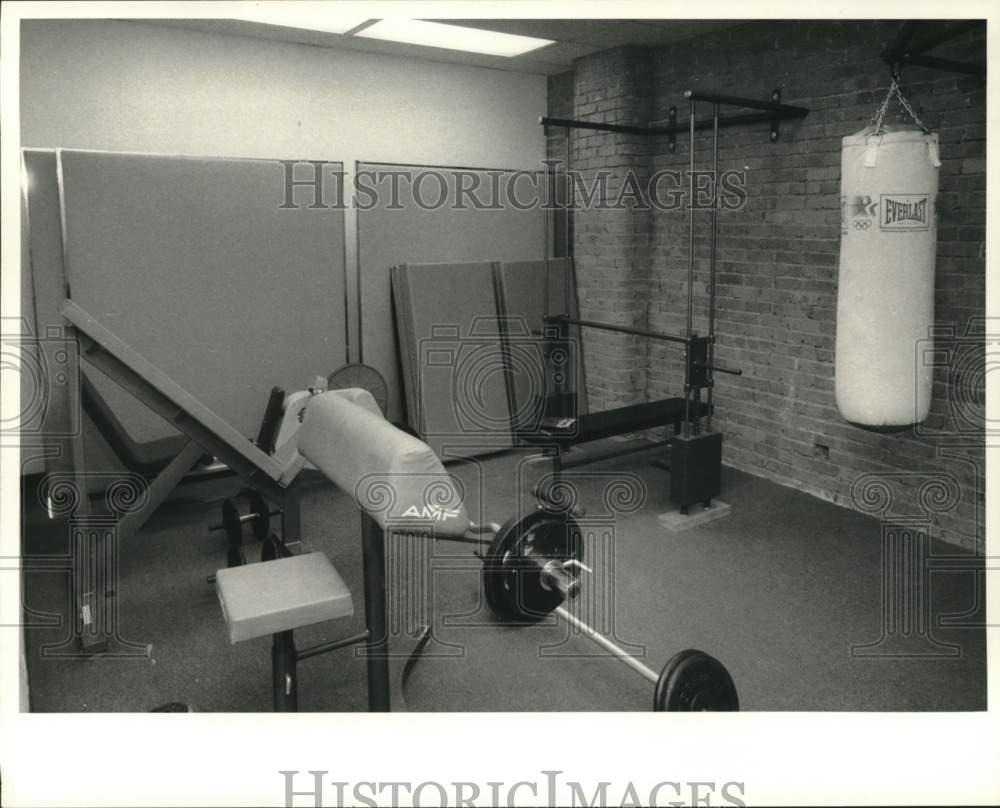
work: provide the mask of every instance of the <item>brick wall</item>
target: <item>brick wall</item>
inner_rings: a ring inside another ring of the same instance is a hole
[[[600,319],[617,324],[645,326],[648,315],[645,292],[649,283],[649,246],[652,233],[649,211],[629,204],[617,209],[598,210],[579,208],[573,218],[573,243],[581,318]],[[630,46],[606,51],[579,63],[573,75],[573,116],[625,125],[640,124],[648,119],[652,102],[647,50]],[[588,404],[592,411],[643,401],[646,394],[646,347],[640,342],[624,335],[590,329],[583,330],[583,348],[587,361]],[[606,172],[605,195],[616,198],[627,175],[647,178],[655,145],[648,137],[572,129],[569,134],[573,168],[587,185],[595,181],[598,169]],[[561,138],[556,153],[565,148],[565,140]]]
[[[579,59],[574,67],[572,117],[628,124],[664,120],[672,104],[686,121],[685,88],[761,98],[780,88],[783,101],[811,109],[804,121],[783,121],[781,139],[771,144],[766,124],[721,130],[720,169],[746,170],[747,206],[718,215],[717,361],[744,369],[742,378],[717,375],[715,428],[725,433],[725,463],[851,507],[860,507],[851,489],[863,474],[877,473],[891,479],[893,516],[929,514],[936,536],[962,546],[982,548],[983,441],[967,434],[983,412],[982,340],[938,339],[937,348],[956,347],[954,362],[935,371],[932,414],[919,430],[879,435],[847,425],[835,409],[833,373],[840,216],[839,187],[841,138],[864,127],[887,90],[888,72],[878,55],[894,37],[898,23],[860,22],[756,22],[657,49],[622,48]],[[962,334],[985,312],[985,81],[908,66],[903,73],[903,89],[926,124],[940,135],[941,158],[936,286],[936,327]],[[687,211],[578,210],[574,243],[583,316],[683,333],[685,316],[688,236]],[[681,352],[668,345],[592,331],[585,344],[590,402],[596,408],[682,392]],[[633,168],[643,176],[662,168],[686,169],[690,154],[685,134],[672,155],[665,140],[576,130],[572,139],[574,167],[585,170]],[[708,214],[699,213],[696,234],[695,329],[705,332]],[[984,35],[969,34],[936,50],[935,55],[985,62]],[[927,483],[943,478],[958,494],[929,506]],[[695,138],[699,168],[711,168],[710,133]],[[567,74],[549,83],[563,89],[560,105],[549,113],[567,115]],[[562,143],[551,139],[552,156],[561,156]]]

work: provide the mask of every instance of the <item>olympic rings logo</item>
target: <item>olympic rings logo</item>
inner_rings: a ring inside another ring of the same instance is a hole
[[[870,219],[857,219],[852,222],[853,227],[858,230],[867,230],[871,228],[872,223]]]

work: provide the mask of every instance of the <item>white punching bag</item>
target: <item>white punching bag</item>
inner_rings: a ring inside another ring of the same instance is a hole
[[[841,181],[841,240],[837,313],[835,388],[837,405],[844,418],[856,426],[881,431],[904,429],[923,420],[929,414],[933,368],[923,359],[934,317],[934,278],[937,222],[936,217],[939,160],[937,135],[917,130],[887,131],[877,134],[870,128],[843,138]]]

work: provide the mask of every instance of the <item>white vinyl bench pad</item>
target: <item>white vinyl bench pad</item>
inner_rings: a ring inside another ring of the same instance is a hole
[[[216,577],[216,588],[232,643],[238,642],[353,615],[353,606],[350,591],[327,556],[320,551],[307,554],[218,570]]]

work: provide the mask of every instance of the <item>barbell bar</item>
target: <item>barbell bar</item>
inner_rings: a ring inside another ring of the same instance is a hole
[[[237,521],[240,525],[263,517],[270,518],[281,514],[281,509],[274,509],[263,514],[253,511],[238,516]],[[211,533],[226,529],[228,525],[224,522],[220,522],[215,524],[209,525],[208,529]]]
[[[533,623],[552,613],[655,686],[653,704],[654,711],[733,711],[739,709],[738,695],[730,674],[723,664],[713,657],[697,649],[687,649],[674,655],[659,673],[572,613],[563,605],[579,593],[579,579],[571,570],[591,571],[582,562],[584,545],[580,528],[569,513],[540,507],[522,516],[512,518],[495,534],[483,561],[483,585],[487,603],[499,619],[519,624]]]

